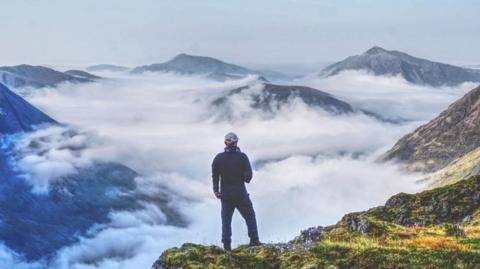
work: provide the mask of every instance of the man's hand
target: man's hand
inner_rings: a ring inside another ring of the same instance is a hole
[[[215,197],[218,199],[222,198],[221,197],[221,193],[217,191],[218,192],[214,192]]]

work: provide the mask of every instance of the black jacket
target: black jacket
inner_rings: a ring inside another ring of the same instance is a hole
[[[221,191],[221,198],[224,199],[240,197],[244,195],[249,195],[244,184],[250,182],[252,178],[252,170],[249,159],[245,153],[241,152],[237,146],[233,148],[225,148],[224,152],[217,154],[212,163],[212,170],[213,190],[216,192]]]

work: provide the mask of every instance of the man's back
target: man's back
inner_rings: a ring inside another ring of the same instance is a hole
[[[246,154],[242,153],[238,147],[232,148],[227,147],[224,152],[218,154],[215,158],[212,164],[212,173],[214,188],[222,194],[222,199],[229,199],[243,196],[248,194],[244,183],[249,182],[252,178],[252,169],[248,158]],[[220,184],[220,190],[218,189]]]

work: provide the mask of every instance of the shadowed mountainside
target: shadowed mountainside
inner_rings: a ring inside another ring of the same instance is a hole
[[[135,211],[144,209],[146,204],[156,207],[162,213],[162,217],[155,220],[159,224],[182,226],[186,223],[176,209],[169,204],[171,195],[166,189],[160,189],[155,195],[146,195],[137,189],[135,178],[139,176],[135,171],[119,163],[105,162],[97,162],[85,167],[80,167],[65,175],[56,177],[44,175],[50,183],[45,193],[34,191],[35,175],[31,175],[17,166],[20,155],[16,148],[17,142],[24,136],[40,127],[57,124],[58,123],[0,83],[0,166],[0,240],[3,244],[28,260],[50,259],[61,248],[79,241],[81,237],[91,236],[101,230],[102,225],[106,225],[110,222],[111,214],[118,211]],[[44,135],[36,135],[26,146],[28,152],[37,152],[39,155],[28,155],[40,162],[43,155],[51,151],[78,154],[83,149],[78,143],[68,144],[58,144],[58,148],[51,148],[51,138],[48,133]],[[74,140],[77,133],[70,129],[65,129],[61,136]],[[111,253],[122,258],[120,253]],[[98,225],[96,229],[91,230],[94,225]],[[86,263],[96,262],[91,260]]]

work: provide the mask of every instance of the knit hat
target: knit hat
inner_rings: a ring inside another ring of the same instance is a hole
[[[225,142],[229,144],[233,144],[237,143],[239,139],[237,135],[235,133],[231,132],[230,132],[225,135]]]

